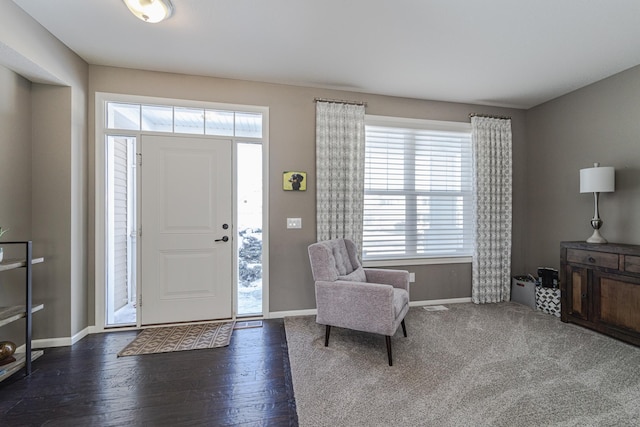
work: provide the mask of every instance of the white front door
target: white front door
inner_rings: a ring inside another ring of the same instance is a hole
[[[141,171],[141,297],[141,324],[152,324],[232,318],[233,294],[232,153],[232,140],[143,135],[141,143],[142,162]]]

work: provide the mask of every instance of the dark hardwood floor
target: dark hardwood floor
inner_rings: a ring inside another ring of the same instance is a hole
[[[0,384],[0,426],[225,426],[230,425],[253,426],[294,426],[298,425],[283,319],[272,319],[263,322],[263,327],[235,330],[229,346],[223,348],[123,357],[119,358],[115,355],[136,336],[137,331],[123,331],[89,335],[71,347],[48,348],[42,357],[33,363],[33,372],[29,378],[19,373]]]

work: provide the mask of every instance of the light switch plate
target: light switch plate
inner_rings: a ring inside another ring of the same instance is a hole
[[[287,228],[290,229],[301,229],[302,227],[302,225],[301,218],[287,218]]]
[[[409,281],[410,283],[414,283],[415,281],[415,274],[414,272],[410,272],[409,275]]]

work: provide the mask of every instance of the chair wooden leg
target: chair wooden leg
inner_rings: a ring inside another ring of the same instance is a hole
[[[385,336],[386,340],[386,342],[388,357],[389,366],[392,366],[392,356],[391,341],[391,337],[389,336]]]
[[[328,347],[329,340],[331,327],[330,325],[326,325],[325,336],[325,347]]]
[[[404,318],[401,322],[402,327],[404,335],[404,337],[407,337],[407,333],[406,328],[405,321]]]

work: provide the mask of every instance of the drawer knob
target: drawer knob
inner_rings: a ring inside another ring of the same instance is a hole
[[[591,263],[595,263],[596,261],[596,259],[591,256],[589,256],[588,261]]]

